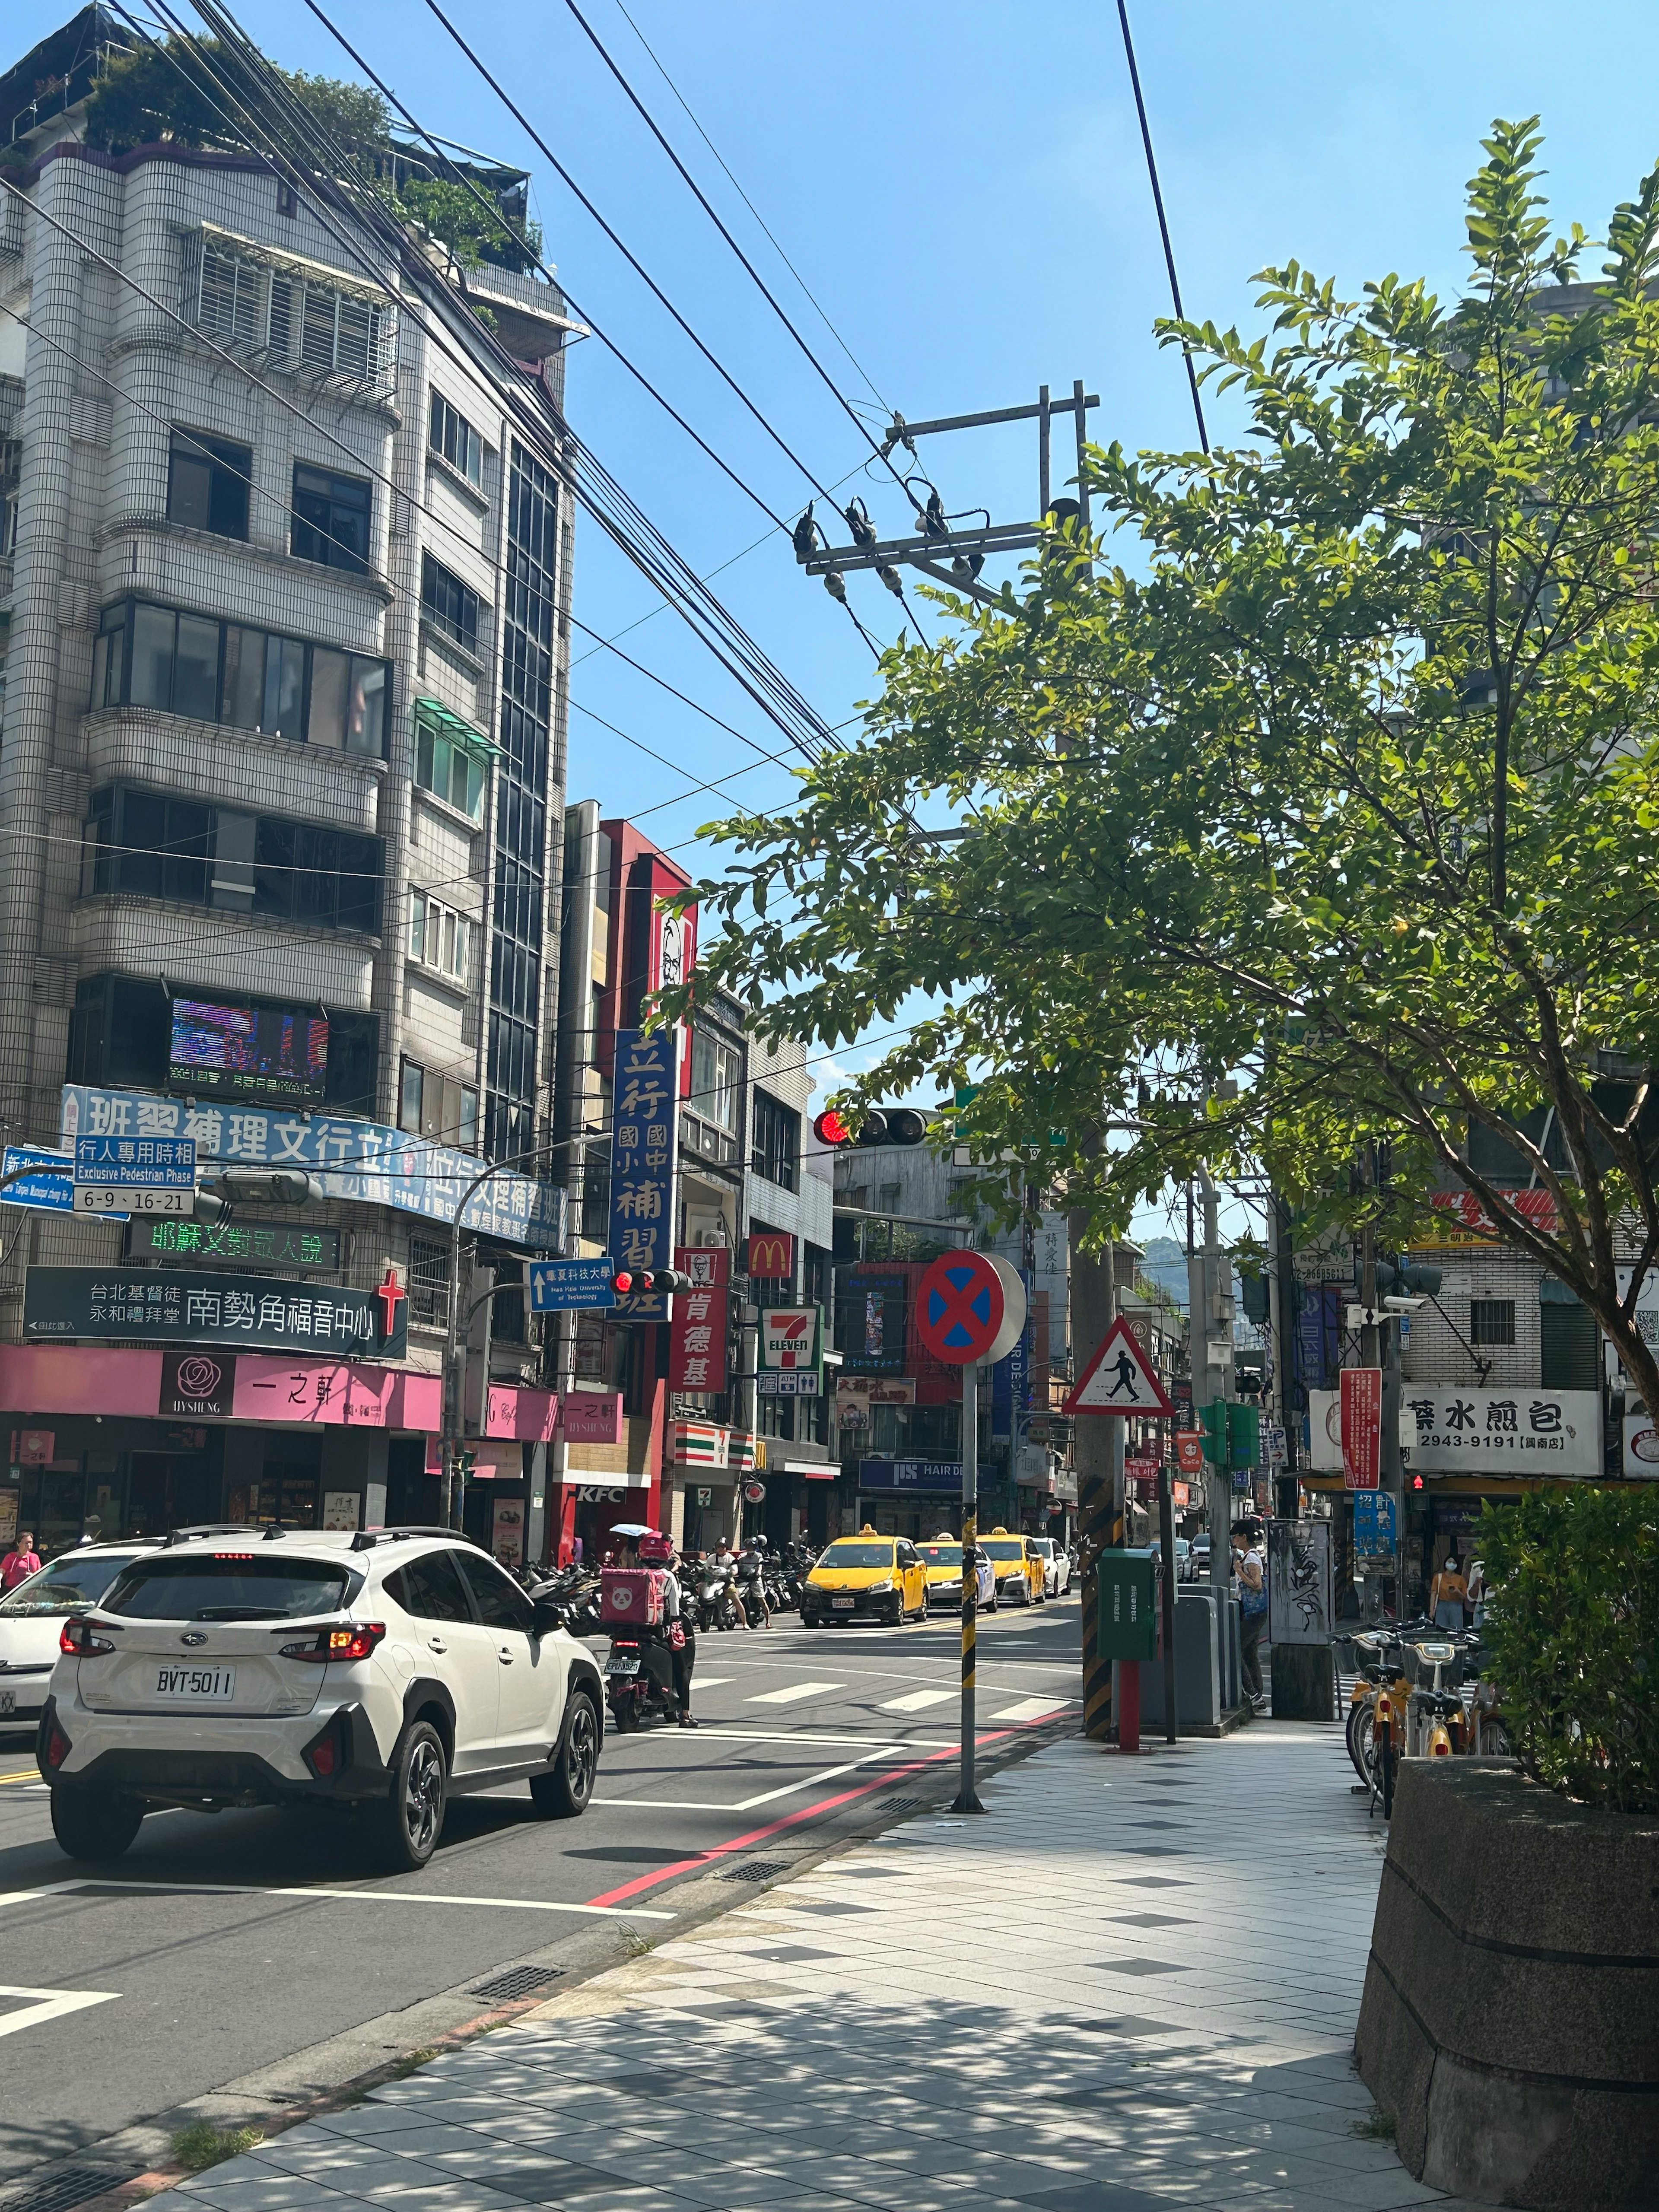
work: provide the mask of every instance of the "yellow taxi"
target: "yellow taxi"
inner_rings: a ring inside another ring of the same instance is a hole
[[[904,1538],[879,1534],[867,1524],[856,1536],[836,1539],[824,1551],[803,1586],[800,1609],[803,1623],[809,1626],[872,1620],[892,1625],[927,1616],[927,1573],[913,1543]]]
[[[1012,1534],[1000,1526],[981,1540],[980,1548],[989,1559],[995,1578],[997,1602],[1041,1603],[1046,1601],[1046,1575],[1043,1559],[1023,1534]]]
[[[963,1559],[962,1541],[946,1531],[935,1538],[920,1542],[916,1547],[926,1572],[928,1604],[959,1607],[963,1595]],[[976,1584],[977,1604],[981,1610],[995,1610],[996,1596],[994,1572],[981,1547],[979,1550]]]

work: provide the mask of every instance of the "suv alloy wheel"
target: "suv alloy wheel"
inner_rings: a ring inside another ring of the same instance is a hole
[[[573,1692],[558,1753],[550,1771],[531,1779],[531,1794],[538,1811],[556,1817],[577,1817],[586,1809],[594,1786],[600,1749],[600,1726],[592,1698],[578,1690]]]
[[[377,1851],[390,1872],[417,1871],[429,1862],[441,1832],[447,1808],[447,1770],[442,1740],[428,1722],[414,1721],[405,1728],[392,1755],[392,1788],[379,1808],[375,1824]]]

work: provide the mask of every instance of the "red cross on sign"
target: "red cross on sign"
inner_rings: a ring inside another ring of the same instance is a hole
[[[1007,1262],[978,1251],[956,1251],[941,1255],[926,1269],[918,1285],[915,1319],[916,1334],[925,1349],[942,1363],[955,1366],[994,1363],[1008,1353],[1024,1329],[1027,1305],[1023,1279]]]
[[[395,1267],[388,1264],[382,1281],[373,1294],[382,1304],[381,1332],[383,1338],[390,1340],[396,1328],[398,1306],[404,1300],[406,1294],[398,1279]]]

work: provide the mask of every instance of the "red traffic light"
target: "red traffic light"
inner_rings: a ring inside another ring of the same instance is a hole
[[[814,1136],[822,1144],[834,1147],[849,1146],[855,1141],[851,1128],[846,1118],[838,1109],[828,1109],[816,1116],[812,1125]]]
[[[858,1133],[854,1136],[848,1116],[838,1109],[828,1109],[814,1119],[813,1131],[819,1142],[832,1148],[920,1146],[925,1139],[927,1129],[927,1117],[916,1109],[892,1108],[866,1109]]]
[[[617,1273],[613,1279],[613,1287],[617,1295],[626,1295],[633,1289],[633,1277],[629,1273],[623,1271]]]

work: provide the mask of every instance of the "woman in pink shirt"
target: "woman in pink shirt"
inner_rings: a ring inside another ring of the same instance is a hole
[[[33,1540],[32,1532],[19,1532],[13,1548],[0,1565],[0,1592],[8,1593],[29,1577],[40,1571],[42,1563],[33,1547]]]

